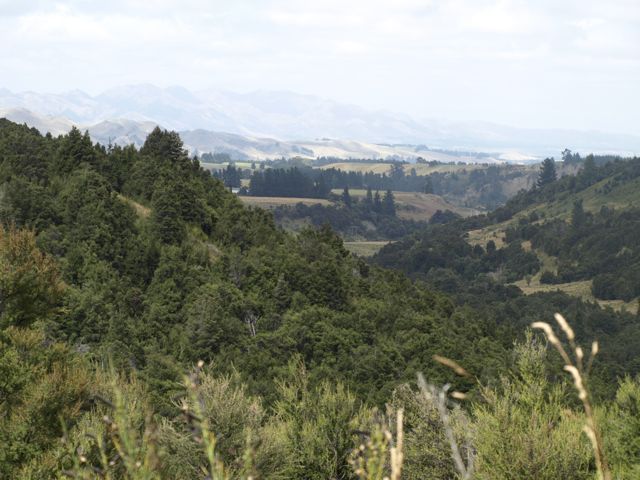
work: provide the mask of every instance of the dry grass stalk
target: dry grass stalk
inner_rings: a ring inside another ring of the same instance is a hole
[[[404,415],[403,409],[399,409],[396,413],[396,431],[395,440],[386,419],[376,423],[370,432],[359,432],[367,436],[366,441],[354,450],[350,462],[356,476],[361,480],[400,480],[404,459],[404,435],[403,431]],[[393,414],[386,418],[390,420]],[[390,471],[390,475],[386,474]]]
[[[391,480],[400,480],[403,461],[403,411],[401,408],[397,414],[397,432],[396,445],[392,447],[390,452],[391,464]]]
[[[450,446],[452,457],[456,470],[459,474],[461,479],[468,480],[472,478],[474,467],[473,456],[469,455],[466,463],[464,462],[452,428],[447,402],[447,395],[450,387],[448,384],[439,389],[433,385],[427,383],[422,374],[418,374],[418,385],[422,393],[426,399],[435,403],[439,416],[444,428],[445,434]],[[449,359],[442,357],[437,358],[447,360],[446,364],[444,361],[437,360],[434,355],[434,359],[451,368],[457,373],[460,371],[464,372],[464,376],[470,376],[466,371],[455,362]]]
[[[592,343],[591,353],[586,370],[583,365],[584,354],[582,348],[575,343],[575,333],[563,316],[556,312],[554,317],[560,328],[565,334],[573,352],[575,360],[571,358],[549,324],[545,322],[534,322],[531,326],[544,332],[547,339],[557,350],[565,363],[564,370],[571,374],[579,398],[583,404],[586,417],[586,424],[583,430],[592,444],[599,478],[603,480],[611,480],[612,476],[605,456],[602,439],[596,424],[586,380],[595,356],[598,352],[598,345],[596,341]]]
[[[457,375],[465,377],[472,377],[465,369],[452,359],[438,355],[433,355],[433,360],[449,368],[454,371]]]

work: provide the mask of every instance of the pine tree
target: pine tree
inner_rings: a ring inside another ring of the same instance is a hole
[[[367,189],[365,201],[366,206],[370,209],[373,205],[373,197],[372,190],[370,186],[368,186]]]
[[[167,179],[164,179],[159,181],[154,190],[152,201],[152,218],[154,226],[159,237],[164,243],[173,244],[180,243],[184,236],[185,232],[185,228],[180,216],[178,208],[179,199],[173,182]]]
[[[574,163],[574,157],[571,150],[566,148],[561,152],[562,158],[562,159],[565,165],[570,165]]]
[[[352,204],[352,200],[349,191],[348,186],[345,186],[345,187],[342,194],[342,200],[345,205],[347,208],[351,208]]]
[[[581,187],[585,188],[591,185],[597,181],[597,177],[596,166],[594,156],[590,153],[585,159],[583,163],[583,167],[578,176],[578,180]]]
[[[386,215],[392,216],[396,216],[396,211],[394,197],[392,190],[387,190],[383,198],[382,203],[382,213]]]
[[[56,173],[63,174],[68,174],[79,166],[84,163],[90,164],[95,166],[97,162],[97,156],[88,132],[82,133],[74,126],[69,133],[63,139],[59,149],[54,159],[53,165]]]
[[[382,213],[382,202],[381,197],[379,191],[376,191],[373,202],[373,210],[377,213]]]
[[[181,139],[177,132],[164,130],[156,127],[148,136],[143,146],[140,151],[141,154],[150,156],[159,159],[169,160],[172,164],[184,166],[188,166],[190,161]]]
[[[553,158],[547,158],[542,162],[538,179],[537,184],[538,187],[542,187],[557,180],[557,177],[555,165],[555,162]]]
[[[434,192],[433,185],[432,181],[430,177],[427,177],[424,187],[424,193],[427,194],[433,194]]]
[[[572,213],[572,225],[575,229],[579,229],[585,224],[586,220],[586,215],[583,207],[583,203],[582,198],[574,202]]]

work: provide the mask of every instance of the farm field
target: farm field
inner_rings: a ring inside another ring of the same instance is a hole
[[[486,168],[486,166],[481,164],[449,164],[433,165],[414,163],[403,164],[404,174],[410,174],[411,170],[415,169],[417,175],[427,175],[434,173],[458,172],[464,170],[468,171]],[[391,169],[393,165],[389,163],[363,162],[338,162],[320,166],[314,168],[325,169],[329,169],[333,168],[346,171],[366,173],[371,172],[379,174],[388,173]]]
[[[424,221],[429,220],[438,209],[442,211],[449,210],[464,217],[480,213],[478,210],[454,205],[437,195],[414,192],[407,192],[393,191],[394,199],[397,205],[397,215],[401,218],[411,220],[420,220]],[[349,191],[351,196],[357,198],[364,198],[366,195],[366,190],[362,189],[353,189]],[[338,195],[342,193],[342,189],[334,189],[332,192]]]
[[[556,273],[558,262],[557,258],[551,256],[539,250],[532,250],[530,241],[526,241],[521,244],[525,251],[533,251],[538,257],[541,263],[540,271],[529,279],[529,283],[525,278],[512,283],[516,286],[526,295],[530,295],[541,292],[549,292],[560,291],[574,297],[576,297],[588,302],[596,302],[604,308],[610,307],[617,311],[626,311],[634,313],[638,313],[638,299],[634,299],[628,302],[621,300],[604,300],[596,299],[592,293],[592,280],[587,280],[563,283],[559,284],[543,284],[539,282],[543,271],[548,271]]]
[[[301,203],[308,205],[320,204],[321,205],[329,205],[332,203],[325,199],[290,197],[265,197],[243,196],[239,196],[242,202],[247,205],[256,206],[264,208],[273,208],[284,205],[294,205]]]
[[[588,302],[596,302],[604,308],[609,307],[617,311],[625,311],[638,314],[638,299],[631,300],[629,303],[622,300],[600,300],[595,298],[591,292],[592,280],[581,281],[558,284],[540,284],[538,279],[534,278],[528,286],[525,280],[520,280],[512,284],[516,286],[526,295],[530,295],[541,292],[549,292],[560,291],[568,295],[576,297]]]
[[[208,170],[224,170],[229,164],[229,162],[213,163],[201,162],[202,167]],[[252,169],[252,163],[258,164],[258,162],[234,161],[233,163],[236,168],[245,169]]]
[[[394,196],[398,209],[397,213],[400,218],[419,221],[425,221],[430,219],[436,211],[441,210],[442,211],[449,210],[462,216],[470,216],[479,212],[473,209],[463,207],[459,207],[449,203],[440,196],[413,192],[394,192]],[[264,197],[240,196],[241,201],[248,205],[257,206],[265,208],[273,208],[285,205],[294,205],[301,203],[308,205],[320,204],[325,206],[332,205],[331,201],[324,199],[305,198],[293,197]],[[349,192],[352,196],[358,198],[363,198],[366,194],[365,190],[356,189]],[[340,194],[342,190],[336,189],[333,193]]]

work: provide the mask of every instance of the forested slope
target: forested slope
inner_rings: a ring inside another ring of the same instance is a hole
[[[374,479],[390,474],[389,449],[404,448],[403,479],[456,479],[460,471],[451,458],[451,437],[474,464],[474,478],[487,478],[590,479],[596,474],[594,452],[581,432],[587,418],[563,379],[560,360],[524,328],[559,309],[572,319],[579,341],[601,338],[603,350],[586,385],[598,395],[597,415],[611,469],[622,478],[635,478],[640,458],[633,446],[640,435],[635,415],[640,404],[640,383],[627,379],[618,387],[619,376],[636,371],[636,317],[599,309],[559,294],[532,301],[482,274],[500,265],[517,275],[520,255],[532,265],[535,261],[518,250],[478,249],[461,240],[452,223],[428,227],[442,234],[421,253],[420,260],[436,261],[440,271],[415,283],[403,274],[368,264],[346,252],[340,238],[328,228],[308,229],[293,237],[276,228],[269,213],[244,206],[183,150],[178,134],[155,129],[141,149],[97,146],[76,129],[57,139],[0,119],[0,478],[219,479]],[[419,371],[436,386],[451,381],[458,392],[434,394],[414,382]],[[453,358],[469,371],[460,378],[432,359],[438,353]],[[448,284],[455,297],[434,291]],[[412,253],[411,240],[402,241]]]
[[[522,192],[502,207],[486,215],[465,219],[453,219],[445,225],[431,224],[422,231],[383,248],[373,260],[376,264],[401,270],[413,277],[424,281],[435,289],[450,294],[461,304],[468,305],[497,322],[512,325],[527,325],[538,316],[552,315],[552,311],[561,311],[579,320],[578,333],[588,338],[595,335],[607,346],[608,358],[612,363],[603,368],[603,374],[610,378],[622,372],[638,373],[636,357],[640,352],[636,347],[639,332],[636,315],[599,308],[595,299],[635,301],[638,292],[638,211],[634,205],[640,198],[640,190],[632,188],[640,177],[640,159],[616,160],[597,166],[588,156],[578,175],[561,177]],[[584,301],[560,290],[588,280],[592,294]],[[535,291],[540,284],[558,284],[559,291]],[[531,294],[525,296],[514,283]]]
[[[295,237],[277,230],[269,213],[246,207],[187,155],[177,134],[158,130],[152,132],[142,149],[94,146],[87,136],[75,130],[60,138],[43,137],[35,130],[3,120],[0,124],[0,213],[10,240],[27,228],[34,233],[37,246],[60,273],[59,288],[49,308],[32,305],[28,311],[21,311],[22,299],[14,306],[2,304],[2,328],[29,327],[33,334],[64,343],[90,360],[134,373],[148,386],[154,409],[168,416],[178,414],[171,398],[189,366],[200,360],[215,363],[218,372],[237,371],[252,393],[262,395],[269,403],[277,399],[277,376],[283,375],[290,360],[297,354],[306,365],[312,385],[326,379],[343,381],[361,402],[381,405],[401,381],[413,379],[418,370],[442,379],[445,371],[434,367],[430,356],[445,349],[476,367],[478,376],[503,364],[503,343],[489,338],[489,325],[477,322],[445,297],[415,285],[402,276],[370,266],[348,254],[338,237],[328,229],[307,230]]]

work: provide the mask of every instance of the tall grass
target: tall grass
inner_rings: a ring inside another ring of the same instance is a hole
[[[586,423],[583,430],[592,444],[599,478],[603,480],[611,480],[612,476],[607,461],[600,431],[597,425],[588,387],[588,377],[593,361],[599,350],[598,344],[595,340],[592,344],[590,354],[585,367],[584,350],[575,342],[575,333],[564,317],[560,313],[555,313],[555,320],[565,336],[569,344],[571,355],[556,335],[551,325],[545,322],[533,322],[532,328],[542,330],[550,344],[557,350],[565,363],[564,370],[571,374],[579,398],[582,403],[586,417]]]

